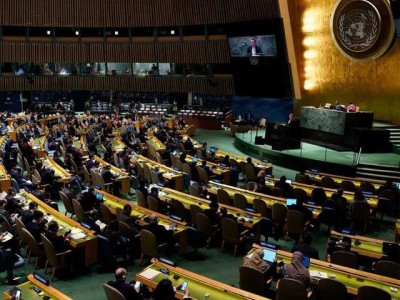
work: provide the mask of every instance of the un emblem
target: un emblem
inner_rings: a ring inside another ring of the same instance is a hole
[[[378,58],[388,49],[394,36],[394,24],[390,6],[387,0],[339,0],[334,7],[331,18],[331,31],[334,42],[336,46],[343,55],[353,60],[362,61],[366,61]]]

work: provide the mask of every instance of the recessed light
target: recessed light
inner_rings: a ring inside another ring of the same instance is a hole
[[[175,30],[171,30],[171,35],[174,35],[175,34]]]
[[[47,30],[47,35],[51,35],[51,31],[49,30]]]
[[[79,31],[75,31],[75,35],[78,36],[79,35]]]
[[[119,35],[119,32],[117,31],[116,30],[114,34],[117,36]]]

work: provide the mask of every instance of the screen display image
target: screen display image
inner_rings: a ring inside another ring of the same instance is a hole
[[[257,36],[250,36],[232,37],[228,38],[229,45],[232,57],[236,57],[267,56],[272,57],[277,56],[277,49],[275,35],[261,35]]]
[[[296,205],[297,203],[297,199],[290,199],[288,198],[286,202],[287,207],[288,206],[292,205]]]
[[[310,262],[310,257],[304,256],[303,257],[303,261],[302,261],[304,266],[307,268],[309,268]]]
[[[276,252],[266,249],[263,249],[264,254],[263,259],[264,260],[268,262],[274,262],[274,261],[276,257]]]

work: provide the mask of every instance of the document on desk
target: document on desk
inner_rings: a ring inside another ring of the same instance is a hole
[[[161,274],[161,272],[153,269],[151,269],[150,268],[143,271],[144,272],[139,273],[139,275],[146,278],[147,279],[151,280],[160,274]]]
[[[162,225],[164,226],[166,230],[170,230],[171,228],[171,226],[169,225]]]
[[[71,235],[72,239],[80,239],[85,237],[86,235],[85,233],[81,232]]]
[[[324,279],[328,278],[328,274],[325,272],[321,272],[314,270],[310,270],[310,275],[311,277],[322,278],[326,278]]]

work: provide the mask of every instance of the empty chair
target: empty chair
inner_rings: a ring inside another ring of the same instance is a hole
[[[348,180],[343,180],[340,185],[340,186],[343,190],[348,191],[354,192],[356,189],[356,188],[353,182]]]
[[[239,269],[240,279],[239,283],[240,289],[259,295],[264,296],[267,290],[268,286],[263,273],[261,271],[251,267],[245,266],[241,266]]]
[[[39,258],[42,254],[39,244],[32,235],[25,227],[21,228],[21,239],[26,242],[28,249],[28,264],[30,261],[31,257],[36,257],[35,265],[35,269],[39,268],[38,267],[38,262]]]
[[[310,184],[310,179],[309,175],[305,174],[297,173],[295,177],[295,182],[307,184]]]
[[[289,235],[294,235],[296,239],[300,238],[304,231],[304,217],[302,213],[296,210],[288,210],[286,216],[286,241]]]
[[[360,185],[360,190],[363,191],[369,192],[375,194],[376,190],[375,187],[372,183],[368,182],[362,182]]]
[[[189,194],[196,197],[200,197],[200,189],[198,187],[191,185],[188,187],[189,193]]]
[[[285,222],[286,216],[288,210],[286,206],[284,204],[278,203],[277,202],[273,204],[272,209],[272,221],[276,224],[282,224]]]
[[[136,177],[132,175],[131,178],[130,183],[131,181],[131,187],[136,190],[137,189],[140,187],[139,181],[138,181],[137,177]]]
[[[378,261],[375,265],[375,273],[384,276],[396,279],[400,279],[400,264],[395,262],[382,260],[383,261]]]
[[[74,216],[75,214],[74,208],[72,202],[63,192],[59,191],[59,194],[62,201],[64,205],[65,209],[65,215],[66,217],[68,212],[69,213],[72,215],[70,217],[72,218],[73,214]]]
[[[325,177],[322,177],[320,185],[322,186],[320,187],[331,188],[335,188],[336,184],[333,178],[332,178],[328,176],[323,176]]]
[[[196,216],[196,220],[197,230],[206,237],[207,241],[207,247],[209,247],[213,236],[214,236],[215,230],[211,224],[211,223],[208,217],[203,213],[197,213]]]
[[[106,296],[108,300],[126,300],[126,299],[123,294],[113,287],[107,284],[103,284],[103,288],[105,292]]]
[[[237,193],[235,194],[234,195],[234,206],[240,209],[244,210],[247,206],[247,201],[246,197],[242,194]]]
[[[231,219],[227,218],[223,218],[221,222],[222,237],[222,241],[221,250],[223,250],[226,243],[233,245],[234,245],[234,256],[236,256],[238,246],[243,240],[247,231],[248,230],[245,230],[241,232],[239,230],[239,226],[237,222]]]
[[[0,272],[8,271],[7,272],[7,276],[9,281],[12,281],[13,279],[13,274],[12,270],[19,268],[24,266],[24,260],[20,255],[14,254],[15,256],[15,261],[12,266],[8,266],[8,263],[5,252],[8,251],[5,249],[0,249]]]
[[[149,195],[147,198],[148,208],[153,211],[156,212],[160,212],[160,208],[158,200],[152,196]]]
[[[397,199],[398,191],[390,190],[384,190],[380,193],[379,197],[390,199],[390,204],[392,208],[397,208],[397,202],[396,204]]]
[[[246,184],[246,190],[253,191],[254,191],[257,185],[257,183],[253,181],[248,181]]]
[[[347,300],[347,290],[346,286],[342,283],[336,280],[330,279],[320,279],[318,282],[317,287],[314,289],[315,293],[315,300]]]
[[[190,180],[193,180],[191,168],[189,164],[185,163],[183,163],[182,166],[182,172],[184,172],[189,175]]]
[[[253,201],[253,209],[257,211],[256,212],[261,214],[261,216],[266,217],[268,213],[268,207],[266,203],[266,202],[261,199],[255,198]]]
[[[80,222],[85,218],[85,213],[81,205],[76,199],[72,199],[72,202],[77,221]]]
[[[218,189],[217,192],[217,197],[218,203],[226,205],[231,205],[231,199],[227,191],[222,189]]]
[[[358,289],[357,296],[357,300],[378,300],[376,299],[383,300],[391,300],[391,295],[387,292],[381,289],[375,287],[369,286],[363,286]]]
[[[203,184],[208,184],[209,180],[209,178],[208,174],[206,170],[199,166],[197,168],[199,179],[199,181]]]
[[[355,226],[353,225],[363,224],[364,226],[364,231],[366,230],[367,226],[370,216],[370,207],[368,203],[360,201],[356,201],[353,205],[352,218],[352,225]]]
[[[151,232],[147,230],[143,229],[140,231],[140,235],[141,249],[142,253],[141,254],[140,265],[142,265],[144,257],[144,256],[148,256],[152,258],[158,258],[162,252],[161,250],[166,245],[164,244],[158,245],[158,242],[156,236]]]
[[[388,198],[380,197],[378,198],[377,213],[379,213],[381,216],[381,221],[382,221],[385,214],[390,214],[392,210],[391,200]]]
[[[254,165],[250,164],[245,164],[244,169],[244,171],[246,182],[253,181],[257,178]]]
[[[351,268],[358,269],[358,258],[356,254],[351,252],[345,251],[336,251],[332,253],[330,261],[331,263],[340,265]]]
[[[64,267],[66,264],[66,255],[68,255],[71,253],[71,249],[61,253],[56,253],[53,244],[42,234],[41,233],[41,237],[43,244],[44,250],[46,255],[45,274],[47,273],[48,265],[50,264],[53,268],[51,279],[54,281],[55,275],[55,271],[60,268]]]
[[[140,206],[146,208],[148,207],[147,202],[147,200],[146,200],[144,195],[143,194],[140,190],[136,189],[135,191],[137,203]]]
[[[172,199],[170,203],[171,207],[171,214],[179,217],[183,220],[186,220],[186,210],[183,204],[183,203],[178,200],[174,199]]]
[[[195,204],[191,204],[190,207],[191,220],[193,225],[197,226],[197,221],[196,221],[198,212],[199,213],[204,213],[203,209],[199,206]]]
[[[278,284],[277,296],[277,300],[306,300],[307,298],[307,293],[306,288],[304,284],[298,281],[293,279],[285,278],[286,279],[281,279]]]
[[[112,212],[110,210],[104,203],[100,203],[100,212],[102,220],[102,222],[108,225],[112,222],[113,218]]]

